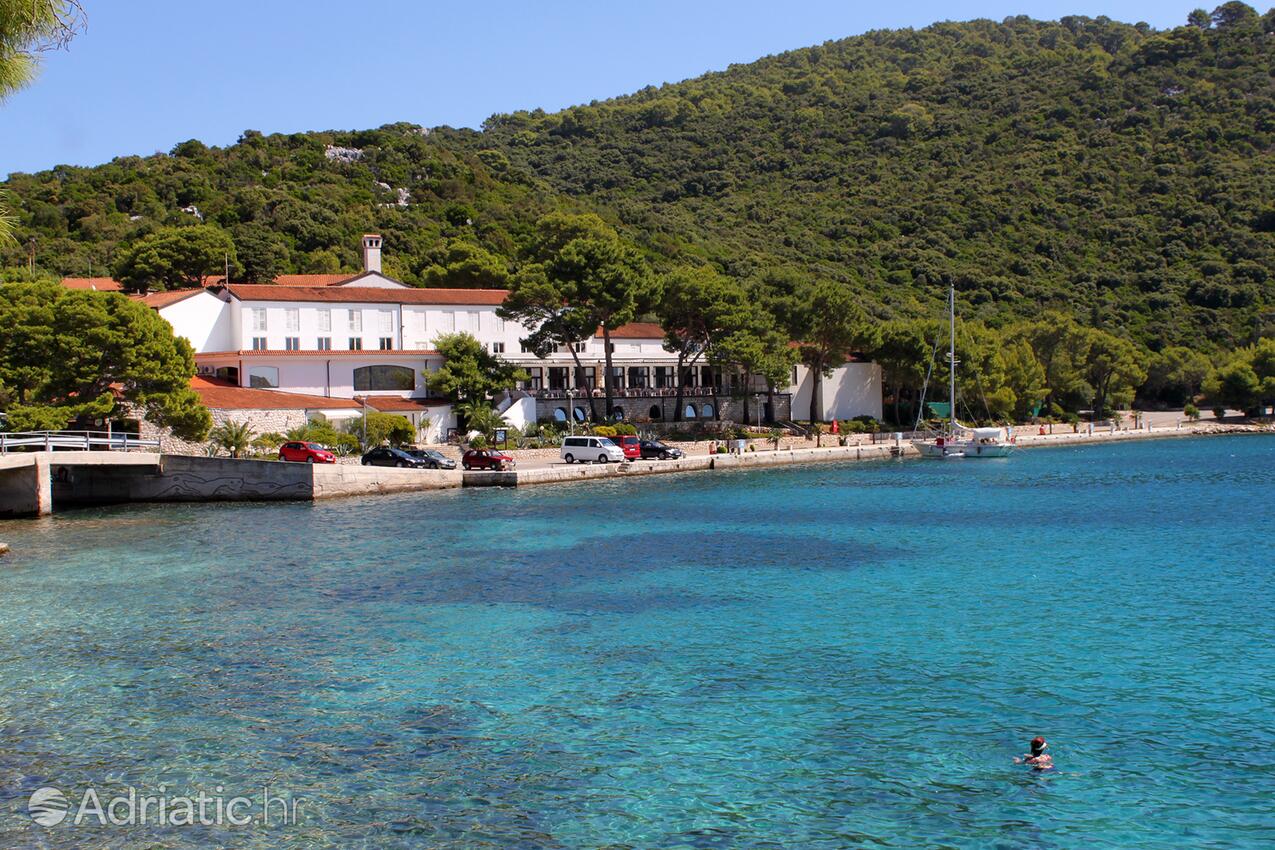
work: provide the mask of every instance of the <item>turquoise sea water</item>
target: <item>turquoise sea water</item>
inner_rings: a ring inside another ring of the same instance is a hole
[[[472,491],[303,505],[150,506],[74,512],[37,522],[0,524],[15,553],[0,562],[0,847],[477,848],[1230,848],[1275,846],[1275,544],[1275,439],[1250,437],[1024,451],[1010,461],[898,462],[660,478],[515,492]],[[25,812],[28,795],[40,786],[118,793],[130,784],[141,793],[257,789],[303,798],[299,824],[282,828],[35,826]],[[1048,736],[1058,769],[1044,774],[1009,764],[1036,733]]]

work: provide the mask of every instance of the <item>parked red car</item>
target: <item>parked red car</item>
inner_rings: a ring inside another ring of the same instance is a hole
[[[515,460],[510,456],[494,449],[470,449],[463,454],[462,465],[465,470],[482,469],[501,471],[515,468]]]
[[[281,461],[316,463],[336,463],[336,456],[321,445],[316,443],[295,441],[282,444],[279,449],[279,457]]]
[[[622,450],[626,460],[639,460],[642,458],[641,441],[637,436],[629,435],[622,435],[611,438],[612,442],[619,446]]]

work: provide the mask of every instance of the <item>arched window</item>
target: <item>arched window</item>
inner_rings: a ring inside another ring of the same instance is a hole
[[[248,374],[250,387],[259,388],[277,388],[279,385],[279,371],[277,367],[263,366],[253,366],[249,368]]]
[[[611,413],[611,419],[614,421],[623,421],[625,417],[625,412],[623,408],[616,406]]]
[[[354,390],[358,392],[381,391],[409,391],[415,388],[415,371],[408,367],[393,365],[373,365],[354,369]]]
[[[695,404],[686,404],[684,411],[684,418],[689,419],[693,419],[697,418],[697,410]]]
[[[650,408],[649,417],[653,420],[658,420],[662,419],[662,411],[660,405],[654,405]]]
[[[710,419],[714,416],[714,409],[712,404],[707,403],[702,406],[701,415],[703,418]]]
[[[558,422],[567,422],[567,412],[565,408],[561,407],[557,407],[554,411],[554,419]]]
[[[585,422],[587,418],[587,413],[584,407],[576,406],[573,412],[574,417],[577,422]]]

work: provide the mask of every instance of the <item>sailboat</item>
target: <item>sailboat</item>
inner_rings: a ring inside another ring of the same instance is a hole
[[[950,333],[949,358],[949,414],[946,425],[942,432],[932,439],[918,439],[911,442],[923,458],[942,459],[1008,457],[1015,447],[1013,435],[1004,428],[996,427],[970,428],[960,424],[956,418],[956,343],[954,286],[950,285],[948,306]]]

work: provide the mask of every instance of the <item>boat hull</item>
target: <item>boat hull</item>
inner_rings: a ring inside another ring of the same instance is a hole
[[[970,458],[1002,458],[1009,457],[1015,448],[1014,444],[1008,443],[982,444],[972,443],[963,446],[962,450],[965,457]]]
[[[922,458],[937,459],[954,459],[964,457],[960,444],[956,443],[939,444],[934,442],[916,440],[911,442]]]

